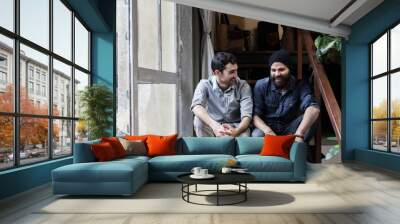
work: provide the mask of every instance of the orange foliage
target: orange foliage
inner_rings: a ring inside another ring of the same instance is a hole
[[[46,144],[48,137],[48,118],[43,118],[21,117],[20,120],[20,145],[22,150],[26,145],[35,144]],[[0,146],[8,148],[13,146],[13,121],[12,116],[0,116]],[[21,113],[26,114],[34,114],[47,115],[48,108],[47,104],[43,104],[47,106],[40,106],[36,105],[30,100],[25,88],[21,87],[20,90],[20,103]],[[0,93],[0,111],[5,112],[13,112],[14,103],[13,90],[13,85],[8,85],[6,93]],[[57,138],[59,135],[59,128],[56,124],[53,127],[53,138]],[[59,110],[54,110],[55,114],[59,114]]]

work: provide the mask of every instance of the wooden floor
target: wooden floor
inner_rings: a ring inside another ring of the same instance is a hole
[[[319,223],[363,223],[396,224],[400,223],[400,174],[386,171],[357,163],[348,163],[344,164],[309,164],[308,182],[316,183],[335,193],[346,201],[353,201],[362,202],[366,205],[360,213],[354,214],[150,214],[38,214],[32,213],[39,207],[54,200],[48,185],[19,195],[0,202],[0,223],[27,223],[31,224],[70,223],[82,223],[87,224],[92,223],[119,224],[154,224],[158,223],[167,224],[193,223],[204,224],[210,223],[214,224],[227,223],[231,224],[276,223],[302,223],[306,224]]]

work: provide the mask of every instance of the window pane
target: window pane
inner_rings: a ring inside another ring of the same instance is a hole
[[[400,92],[398,88],[400,85],[400,72],[396,73],[391,75],[391,116],[394,117],[400,118]]]
[[[373,80],[373,87],[372,92],[373,100],[372,98],[373,104],[373,113],[372,118],[387,118],[387,77],[385,76],[380,78]]]
[[[14,112],[14,88],[13,57],[13,40],[2,35],[0,35],[0,112]]]
[[[139,84],[138,87],[139,110],[138,114],[139,126],[139,134],[146,134],[150,133],[154,134],[165,135],[175,134],[177,132],[176,123],[176,84]]]
[[[34,42],[43,47],[48,48],[49,44],[49,0],[34,0],[36,1],[28,0],[20,0],[20,31],[22,36]]]
[[[48,87],[48,65],[49,57],[46,55],[26,46],[21,43],[21,47],[20,72],[20,80],[21,84],[20,91],[20,107],[21,113],[30,114],[34,114],[47,115],[48,113],[49,100]]]
[[[13,0],[1,0],[0,3],[0,26],[7,29],[11,31],[14,31],[14,25],[13,21],[14,13]]]
[[[89,69],[89,33],[79,20],[75,17],[75,63],[86,69]]]
[[[138,63],[139,67],[147,68],[156,70],[160,70],[159,60],[160,60],[159,53],[159,23],[157,18],[159,18],[158,11],[158,5],[157,0],[137,0],[138,18]]]
[[[88,131],[87,126],[85,121],[81,120],[75,122],[75,142],[83,142],[88,140]]]
[[[373,149],[385,151],[387,151],[387,121],[373,121],[372,124],[372,129],[373,135],[372,133],[373,145]]]
[[[48,119],[38,118],[21,117],[20,120],[20,163],[23,164],[33,163],[38,161],[45,160],[49,158],[48,147]]]
[[[161,33],[162,39],[162,70],[175,73],[176,71],[176,32],[176,24],[175,7],[175,3],[163,0],[161,2],[161,23],[162,35]]]
[[[80,71],[80,70],[75,69],[75,117],[80,117],[81,113],[80,100],[80,96],[81,92],[85,89],[85,87],[89,86],[89,75]]]
[[[394,69],[400,67],[400,24],[391,30],[391,69]]]
[[[373,51],[372,61],[373,71],[373,76],[387,71],[387,33],[380,38],[372,45]]]
[[[53,115],[65,117],[72,117],[72,78],[71,71],[72,73],[71,67],[59,61],[54,59],[53,62]]]
[[[53,18],[54,16],[53,25],[53,51],[58,54],[70,60],[71,60],[71,53],[72,45],[71,41],[72,35],[72,23],[71,25],[72,12],[59,0],[53,0]]]
[[[400,120],[395,120],[391,121],[391,151],[393,152],[400,153]]]
[[[14,163],[13,148],[13,128],[14,130],[13,122],[13,118],[9,116],[0,116],[0,166],[0,170],[3,169],[7,168],[12,167]]]
[[[72,121],[70,120],[53,120],[53,136],[52,134],[53,140],[53,157],[58,157],[72,154]]]

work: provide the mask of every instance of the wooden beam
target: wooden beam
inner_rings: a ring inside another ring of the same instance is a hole
[[[299,29],[295,29],[297,30],[297,79],[300,80],[302,79],[302,74],[303,56],[302,52],[303,50],[303,45],[302,34]]]
[[[314,138],[315,138],[315,149],[313,159],[315,160],[312,162],[320,163],[321,161],[321,148],[322,140],[321,142],[322,137],[322,133],[321,135],[322,130],[321,119],[321,115],[320,115],[317,120],[316,123],[316,130]],[[314,94],[317,102],[321,105],[321,92],[318,86],[318,78],[314,71]]]
[[[313,67],[315,79],[317,85],[321,93],[322,99],[323,99],[330,119],[337,138],[339,144],[341,144],[341,111],[339,107],[335,96],[333,92],[325,71],[323,65],[319,61],[316,56],[316,50],[310,32],[302,30],[302,36],[304,40],[305,47],[307,51],[310,63]]]

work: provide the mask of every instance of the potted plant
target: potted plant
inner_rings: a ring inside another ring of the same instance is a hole
[[[83,122],[79,122],[79,124],[83,124],[87,127],[88,135],[89,140],[97,139],[103,137],[111,135],[108,130],[112,127],[113,103],[113,97],[112,93],[109,88],[104,85],[100,84],[96,84],[91,86],[86,87],[80,94],[80,101],[79,105],[82,109],[82,117]]]
[[[316,52],[316,54],[319,60],[323,63],[335,63],[340,64],[340,57],[342,49],[342,41],[340,37],[337,37],[325,34],[323,34],[318,36],[315,40]]]

